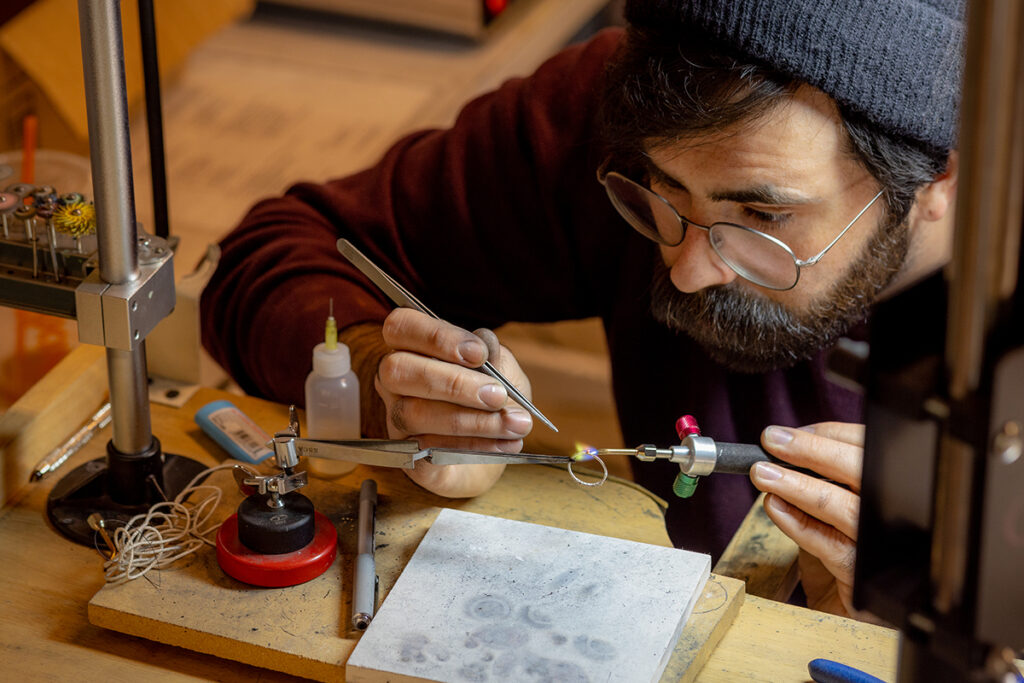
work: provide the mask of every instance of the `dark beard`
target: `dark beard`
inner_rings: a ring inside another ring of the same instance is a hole
[[[714,361],[735,372],[756,373],[790,367],[830,346],[852,326],[866,319],[871,305],[880,291],[891,282],[904,262],[909,244],[907,222],[901,221],[896,224],[882,224],[860,258],[852,265],[824,299],[812,303],[807,310],[795,314],[780,304],[743,288],[739,279],[726,285],[707,288],[691,294],[681,292],[672,284],[669,270],[658,257],[652,285],[652,313],[656,319],[672,329],[686,334],[700,344]]]

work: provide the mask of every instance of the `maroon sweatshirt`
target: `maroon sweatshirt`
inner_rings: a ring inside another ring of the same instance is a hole
[[[623,34],[612,29],[553,57],[528,78],[515,79],[465,105],[452,129],[422,131],[401,139],[370,170],[321,184],[298,183],[283,197],[261,201],[222,243],[222,260],[202,298],[203,344],[247,392],[282,402],[303,403],[303,382],[311,367],[311,349],[321,339],[328,298],[333,296],[339,328],[358,322],[382,320],[393,306],[335,250],[336,238],[345,236],[447,320],[466,328],[495,327],[510,321],[543,322],[598,316],[603,320],[611,355],[615,398],[626,444],[675,444],[675,418],[685,413],[696,416],[705,434],[719,441],[757,442],[766,424],[797,426],[824,420],[860,421],[859,398],[825,380],[822,356],[786,370],[754,375],[730,373],[714,362],[691,340],[660,325],[649,313],[650,268],[657,255],[656,245],[635,232],[615,212],[594,174],[604,156],[595,122],[605,68]],[[670,493],[677,465],[636,462],[637,481],[671,502],[666,521],[675,545],[719,556],[753,501],[756,493],[746,477],[720,474],[704,478],[692,499],[678,500]]]

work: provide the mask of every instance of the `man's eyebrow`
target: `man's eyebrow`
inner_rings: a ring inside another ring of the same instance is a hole
[[[764,184],[746,188],[711,191],[708,197],[713,201],[724,201],[781,206],[801,205],[814,203],[818,200],[803,195],[788,193],[773,185]]]
[[[726,201],[777,206],[792,206],[816,203],[818,199],[799,194],[788,193],[773,185],[767,184],[762,184],[746,188],[718,190],[714,190],[709,193],[709,198],[716,202]],[[644,162],[651,174],[665,182],[669,182],[681,188],[686,189],[685,185],[656,164],[649,155],[644,154]]]

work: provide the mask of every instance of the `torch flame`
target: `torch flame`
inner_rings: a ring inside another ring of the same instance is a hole
[[[590,460],[596,457],[599,449],[577,441],[575,445],[576,450],[572,456],[572,460],[576,462]]]

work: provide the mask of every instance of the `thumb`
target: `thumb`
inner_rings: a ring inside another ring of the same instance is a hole
[[[499,339],[493,331],[487,328],[478,328],[472,332],[483,341],[487,349],[487,355],[484,361],[488,361],[497,368],[500,361],[501,349]]]

